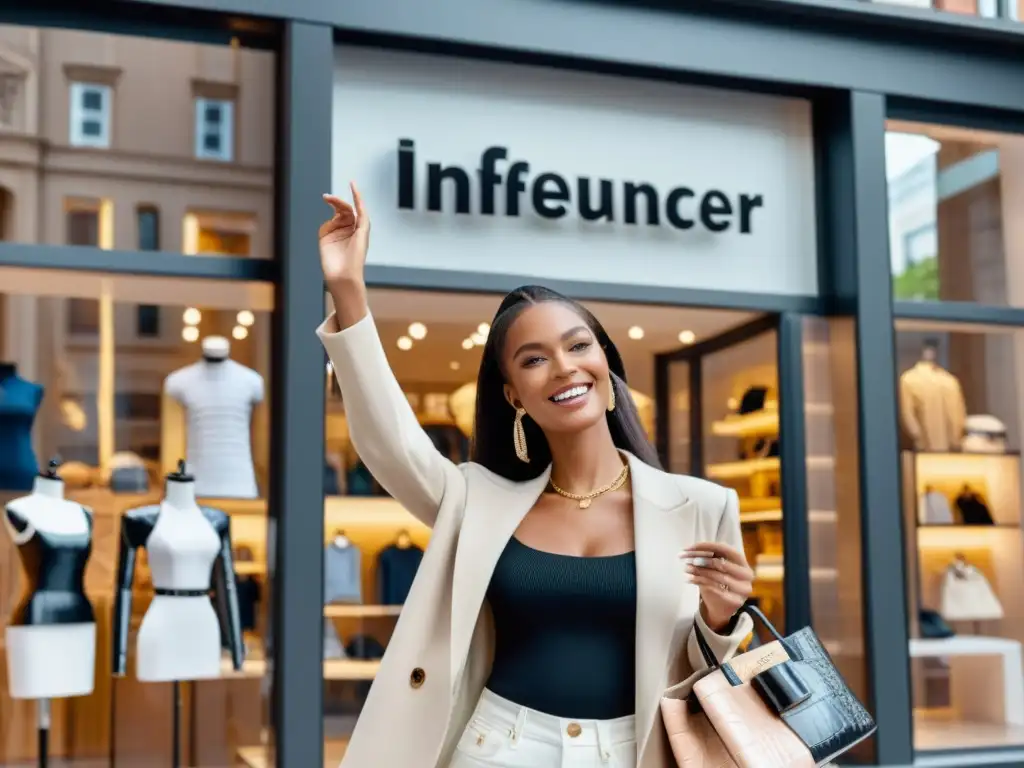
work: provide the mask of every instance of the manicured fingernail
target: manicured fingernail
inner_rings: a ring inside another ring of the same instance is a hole
[[[696,573],[696,569],[695,567],[691,565],[687,565],[685,569],[687,573],[692,573],[690,574]]]

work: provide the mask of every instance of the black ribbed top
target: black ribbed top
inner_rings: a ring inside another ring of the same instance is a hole
[[[635,634],[637,594],[635,552],[603,557],[576,557],[543,552],[526,546],[513,537],[497,562],[487,594],[495,622],[495,657],[487,688],[512,702],[558,717],[582,719],[612,719],[635,713]]]

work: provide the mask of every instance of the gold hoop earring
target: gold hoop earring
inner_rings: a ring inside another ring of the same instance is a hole
[[[610,412],[614,411],[616,404],[614,382],[610,376],[609,381],[609,399],[607,407],[607,411]]]
[[[529,463],[525,431],[522,422],[523,417],[526,413],[525,408],[519,407],[516,410],[513,433],[515,452],[520,461],[525,463]]]

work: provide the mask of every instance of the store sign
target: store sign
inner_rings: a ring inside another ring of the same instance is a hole
[[[342,46],[336,53],[332,178],[335,189],[344,191],[350,178],[359,183],[374,223],[371,261],[375,264],[520,275],[535,280],[553,279],[767,293],[812,295],[818,292],[812,130],[806,101],[556,70]]]
[[[742,234],[751,233],[754,210],[764,205],[762,194],[740,193],[734,201],[722,190],[714,189],[698,192],[687,186],[675,186],[664,196],[650,183],[630,181],[621,182],[580,176],[571,180],[556,172],[543,172],[530,179],[530,162],[509,159],[509,150],[502,146],[491,146],[482,151],[477,171],[468,171],[460,166],[429,162],[424,167],[426,178],[426,210],[436,212],[444,211],[444,186],[449,183],[453,188],[455,214],[472,213],[473,178],[478,179],[478,210],[481,215],[496,215],[499,187],[504,191],[503,216],[519,216],[526,195],[534,215],[547,219],[565,218],[575,206],[575,216],[584,221],[622,222],[628,224],[660,225],[662,219],[679,230],[688,230],[698,225],[713,233],[723,232],[735,225]],[[398,207],[413,211],[417,206],[417,171],[414,140],[402,138],[398,143]],[[616,217],[616,210],[621,211],[621,220]]]

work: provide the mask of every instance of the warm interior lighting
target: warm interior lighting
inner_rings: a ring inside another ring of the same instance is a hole
[[[242,310],[237,313],[236,318],[238,324],[245,327],[250,327],[254,324],[255,318],[253,313],[248,310]]]
[[[427,334],[427,328],[422,322],[414,322],[408,326],[408,335],[415,340],[423,340]]]
[[[450,369],[454,371],[456,371],[460,369],[460,363],[457,361],[451,361],[449,365]]]
[[[194,326],[187,326],[182,329],[182,337],[184,341],[192,343],[197,341],[199,337],[199,330]]]
[[[486,335],[482,334],[478,332],[471,335],[470,339],[473,345],[482,346],[486,343]]]
[[[485,337],[489,334],[490,327],[488,323],[480,323],[477,328],[477,333]]]
[[[644,331],[642,327],[638,326],[633,326],[628,329],[628,335],[630,339],[635,340],[640,340],[644,338]]]
[[[199,309],[192,307],[188,307],[183,313],[183,321],[186,325],[193,326],[197,325],[200,323],[202,316]]]
[[[470,350],[474,346],[474,342],[471,338],[467,338],[462,341],[461,345],[464,350]]]
[[[200,229],[198,217],[193,213],[187,213],[183,219],[183,229],[182,250],[185,255],[197,255],[199,247],[199,233]]]
[[[686,345],[690,345],[694,343],[696,339],[694,332],[689,330],[684,330],[679,333],[678,339],[682,344]]]
[[[244,340],[248,335],[248,329],[241,325],[236,325],[232,330],[232,336],[237,340]]]
[[[397,341],[397,345],[400,350],[406,351],[412,348],[413,344],[412,339],[407,336],[400,336]]]

